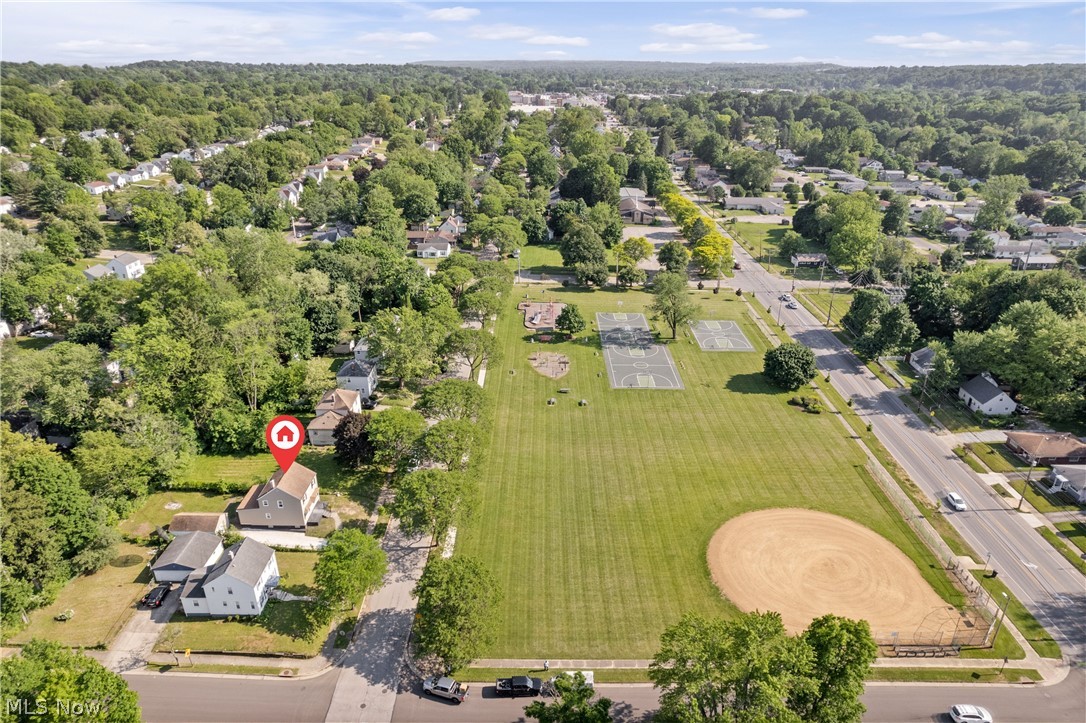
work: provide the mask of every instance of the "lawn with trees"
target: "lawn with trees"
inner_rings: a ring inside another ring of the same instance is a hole
[[[801,415],[786,403],[790,396],[762,376],[762,353],[769,347],[746,313],[746,302],[730,294],[715,295],[707,290],[696,295],[703,312],[698,319],[734,319],[757,348],[755,353],[705,353],[683,329],[669,347],[686,387],[684,391],[611,390],[596,337],[590,334],[549,347],[571,358],[570,372],[561,382],[590,404],[581,408],[563,394],[552,408],[555,382],[532,372],[527,357],[538,348],[524,340],[521,315],[506,312],[496,327],[503,360],[488,371],[487,387],[495,402],[488,464],[481,471],[478,503],[472,520],[458,526],[456,554],[477,558],[505,593],[498,607],[496,640],[486,657],[632,658],[652,656],[663,630],[687,612],[729,617],[737,612],[713,585],[704,559],[712,533],[730,517],[766,507],[799,506],[831,512],[868,525],[905,551],[941,596],[956,599],[948,580],[863,470],[863,456],[832,415]],[[548,287],[546,299],[577,304],[585,318],[594,319],[597,312],[645,312],[653,297],[645,292],[608,290],[587,293]],[[655,329],[666,339],[671,331],[659,321]]]

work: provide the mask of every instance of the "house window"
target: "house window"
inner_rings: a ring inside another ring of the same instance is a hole
[[[267,507],[269,504],[268,500],[262,500],[262,506]]]
[[[271,513],[266,513],[265,515],[266,519],[271,519]]]
[[[236,604],[236,609],[240,610],[240,602],[239,602],[237,603]]]
[[[199,607],[199,602],[197,601],[193,601],[193,607]]]
[[[227,592],[228,595],[233,595],[233,591],[231,587],[228,587]]]
[[[227,601],[223,601],[223,607],[227,607],[228,605]]]
[[[277,506],[279,509],[283,509],[284,508],[284,504],[282,500],[278,500],[277,502]]]
[[[256,606],[254,602],[251,602],[250,605],[251,605],[251,609],[256,609]]]

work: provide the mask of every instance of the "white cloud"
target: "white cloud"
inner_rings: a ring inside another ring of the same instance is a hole
[[[762,43],[753,42],[759,35],[743,32],[735,28],[714,23],[694,23],[685,25],[655,24],[650,29],[655,33],[669,39],[667,42],[657,42],[642,44],[639,49],[643,52],[654,53],[687,53],[716,51],[721,52],[736,52],[761,50],[770,47]]]
[[[867,42],[875,44],[894,46],[902,49],[920,51],[937,55],[946,55],[980,53],[1024,52],[1033,48],[1033,44],[1025,41],[1017,40],[1000,41],[980,40],[967,40],[935,32],[929,32],[918,35],[878,35],[867,38]]]
[[[359,41],[378,44],[414,45],[437,41],[437,37],[431,33],[423,31],[399,31],[385,30],[374,32],[364,33],[358,36]]]
[[[508,40],[518,40],[526,44],[537,45],[563,45],[583,47],[590,45],[589,39],[578,36],[567,36],[547,34],[531,27],[507,24],[495,24],[493,25],[476,25],[469,29],[468,36],[475,39],[495,41]]]
[[[538,35],[529,37],[524,40],[525,43],[535,45],[563,45],[583,47],[588,46],[589,42],[587,38],[576,36]]]
[[[768,8],[757,7],[749,9],[748,14],[756,18],[774,20],[782,20],[799,18],[807,15],[807,10],[800,8]]]
[[[508,24],[492,24],[490,25],[475,25],[470,28],[468,34],[470,38],[485,40],[503,40],[522,39],[537,33],[533,28]]]
[[[475,8],[470,8],[459,6],[454,7],[440,8],[426,12],[426,18],[433,20],[455,22],[464,21],[468,20],[480,14],[480,10]]]
[[[551,50],[539,51],[534,50],[530,51],[523,51],[519,53],[520,57],[531,59],[546,58],[561,58],[570,56],[568,52],[561,50]]]

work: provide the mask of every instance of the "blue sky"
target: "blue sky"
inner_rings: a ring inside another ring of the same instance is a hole
[[[777,2],[502,2],[187,2],[69,2],[4,0],[0,6],[2,60],[114,65],[148,59],[250,62],[390,63],[467,59],[652,60],[707,62],[789,62],[822,61],[853,65],[927,65],[1074,62],[1086,61],[1086,2],[971,2],[964,0]]]

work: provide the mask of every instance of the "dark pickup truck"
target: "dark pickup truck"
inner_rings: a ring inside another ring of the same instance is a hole
[[[496,680],[495,689],[498,696],[518,697],[525,696],[536,696],[540,695],[542,687],[542,679],[525,676],[517,676],[509,678],[501,678]]]

